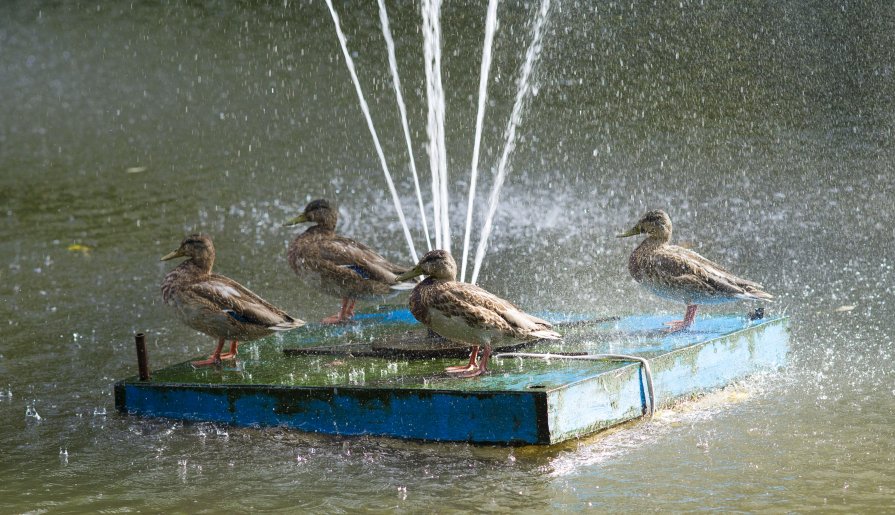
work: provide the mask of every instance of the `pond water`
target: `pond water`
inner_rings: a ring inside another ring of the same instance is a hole
[[[110,3],[7,2],[0,11],[0,512],[303,510],[313,512],[471,510],[537,512],[548,510],[865,510],[895,507],[895,342],[895,244],[895,155],[894,6],[884,2],[613,2],[559,1],[552,6],[528,104],[524,110],[479,284],[529,309],[605,315],[683,312],[683,307],[652,297],[629,278],[625,263],[636,242],[613,238],[651,207],[669,211],[677,240],[765,285],[779,300],[769,309],[791,316],[791,366],[658,414],[656,418],[560,446],[514,448],[323,436],[273,429],[246,429],[122,416],[113,411],[112,384],[135,373],[133,333],[145,330],[154,368],[209,353],[213,341],[179,324],[161,303],[159,285],[170,264],[158,262],[189,232],[202,230],[216,238],[217,268],[306,321],[335,313],[339,302],[302,285],[288,267],[284,250],[297,231],[280,226],[314,197],[339,202],[341,232],[365,241],[393,260],[409,262],[409,253],[324,2],[287,2],[266,6],[220,2]],[[452,246],[460,248],[472,149],[485,12],[484,2],[450,2],[441,13]],[[418,249],[425,248],[376,5],[335,3]],[[538,2],[500,4],[483,141],[476,216],[480,226]],[[425,82],[418,3],[388,3],[418,167],[427,171]],[[702,314],[747,310],[746,304],[703,309]]]

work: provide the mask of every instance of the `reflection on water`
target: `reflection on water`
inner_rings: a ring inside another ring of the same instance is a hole
[[[579,475],[588,468],[617,460],[622,456],[631,452],[640,452],[642,447],[664,437],[669,437],[685,426],[691,431],[709,430],[708,426],[702,429],[702,424],[710,421],[726,410],[730,410],[740,403],[748,401],[762,395],[762,390],[769,380],[767,376],[759,375],[747,380],[690,400],[685,400],[668,409],[659,409],[650,420],[627,423],[579,441],[568,452],[560,453],[550,461],[550,476],[557,478]],[[712,447],[717,444],[717,439],[704,436],[696,438],[696,447],[705,452],[710,452]]]
[[[895,497],[893,354],[893,106],[893,6],[881,1],[808,6],[801,2],[598,3],[554,1],[527,113],[521,124],[479,284],[528,308],[600,316],[658,312],[679,315],[680,307],[651,297],[629,279],[625,265],[631,246],[612,237],[649,208],[663,207],[675,218],[675,239],[765,285],[779,300],[772,309],[792,316],[792,367],[745,384],[743,399],[722,399],[559,448],[508,448],[328,437],[268,429],[241,429],[121,417],[113,412],[111,383],[135,372],[132,334],[144,330],[153,368],[207,353],[209,341],[177,323],[161,305],[158,285],[168,267],[157,260],[189,231],[208,231],[219,246],[216,268],[305,320],[331,313],[339,302],[302,286],[286,264],[285,249],[295,232],[279,225],[313,198],[327,197],[340,202],[340,228],[401,263],[411,261],[325,7],[320,1],[257,6],[208,3],[132,4],[4,4],[0,9],[0,264],[0,511],[201,510],[422,511],[437,503],[457,509],[525,510],[598,508],[609,510],[719,508],[729,510],[840,508],[855,512],[890,505]],[[460,248],[486,6],[471,2],[443,6],[446,147],[450,149],[452,245]],[[375,3],[337,6],[406,213],[416,201]],[[479,191],[489,191],[516,91],[512,83],[522,61],[537,3],[525,7],[501,5],[483,137]],[[418,5],[388,4],[417,163],[425,162],[425,87]],[[424,245],[421,221],[409,215],[410,230],[419,248]]]

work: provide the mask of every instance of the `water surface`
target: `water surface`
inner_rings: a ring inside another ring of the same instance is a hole
[[[694,509],[797,511],[818,508],[854,511],[895,507],[895,403],[892,191],[895,186],[893,59],[895,8],[884,2],[746,2],[602,3],[558,1],[552,10],[530,102],[524,114],[479,284],[530,309],[609,315],[684,311],[641,290],[627,275],[626,259],[636,242],[613,238],[649,208],[664,207],[675,222],[675,239],[767,286],[780,299],[771,309],[791,316],[793,358],[790,368],[660,414],[656,419],[557,447],[510,448],[319,436],[272,429],[252,430],[118,416],[113,410],[112,383],[135,372],[132,333],[146,331],[153,366],[174,364],[211,351],[212,341],[179,324],[160,302],[159,283],[171,264],[157,261],[190,231],[214,235],[218,268],[301,318],[313,320],[336,312],[339,303],[299,284],[286,263],[285,248],[296,231],[279,225],[312,198],[327,197],[340,203],[340,229],[401,262],[409,255],[324,2],[289,2],[268,6],[220,3],[5,3],[0,9],[0,370],[0,511],[314,511],[425,511],[437,507],[496,511]],[[486,6],[451,2],[442,13],[453,248],[460,248]],[[376,5],[336,4],[417,244],[424,246]],[[537,3],[501,5],[481,162],[479,216],[481,220]],[[425,166],[425,110],[419,5],[388,3],[419,167]],[[709,312],[749,309],[744,305],[705,309]]]

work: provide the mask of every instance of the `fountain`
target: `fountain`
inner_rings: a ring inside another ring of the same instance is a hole
[[[497,0],[490,0],[488,8],[485,26],[485,38],[483,46],[476,125],[472,158],[465,230],[464,233],[460,281],[465,281],[469,245],[474,204],[478,173],[479,156],[481,139],[487,96],[487,83],[491,62],[493,40],[497,26]]]
[[[358,96],[359,102],[373,140],[384,174],[390,192],[410,251],[411,256],[414,262],[418,260],[418,256],[415,247],[408,225],[404,216],[399,197],[385,159],[384,153],[370,115],[369,107],[365,99],[355,68],[353,60],[347,48],[347,40],[342,31],[338,15],[332,4],[332,0],[325,0],[332,17],[345,61],[348,68]]]
[[[431,251],[432,245],[418,175],[416,167],[408,123],[408,119],[399,76],[395,51],[395,46],[389,25],[388,16],[384,0],[378,0],[380,20],[384,38],[387,46],[389,63],[404,135],[408,153],[409,165],[412,175],[425,237],[427,249]]]
[[[440,22],[441,0],[424,0],[421,5],[424,63],[428,112],[427,133],[429,139],[427,147],[431,179],[435,247],[451,251],[451,238],[449,207],[447,158],[444,123],[445,117],[445,98],[441,73],[441,27]],[[542,0],[533,24],[531,40],[517,82],[517,91],[514,104],[504,134],[505,144],[495,171],[495,177],[489,197],[487,214],[481,229],[470,282],[476,283],[486,251],[503,184],[507,176],[509,159],[515,147],[516,129],[520,123],[531,88],[531,77],[538,59],[551,5],[551,0]],[[487,9],[478,94],[478,102],[464,233],[460,281],[465,280],[466,274],[478,175],[481,142],[487,99],[488,78],[491,64],[493,43],[497,27],[497,0],[490,0]],[[392,36],[384,0],[378,0],[379,14],[399,111],[427,247],[432,248],[420,185],[414,159],[405,103],[403,98]],[[417,261],[417,255],[383,151],[358,80],[353,60],[347,48],[347,43],[331,0],[327,1],[344,57],[353,82],[403,228],[413,259]]]
[[[550,0],[542,0],[532,32],[533,36],[527,51],[525,59],[518,82],[518,88],[513,108],[505,133],[505,145],[497,169],[497,173],[489,197],[488,210],[478,244],[472,276],[470,282],[476,283],[486,250],[499,200],[500,191],[506,178],[507,168],[509,157],[515,147],[515,139],[516,129],[521,120],[523,109],[531,87],[530,78],[541,49],[543,35],[550,7]]]
[[[671,316],[643,315],[594,319],[585,315],[543,314],[563,335],[562,341],[496,342],[492,372],[473,379],[458,379],[442,373],[446,364],[468,355],[468,346],[430,336],[407,309],[384,305],[358,314],[350,324],[333,326],[310,323],[304,329],[255,344],[233,369],[195,370],[188,361],[148,373],[144,346],[137,342],[143,366],[139,375],[115,384],[116,408],[127,413],[248,426],[274,426],[341,435],[377,435],[428,440],[512,444],[551,444],[583,436],[638,417],[698,392],[723,386],[758,371],[772,370],[786,362],[789,346],[787,317],[729,315],[705,317],[695,322],[691,331],[669,333],[663,329]],[[445,97],[441,77],[441,0],[422,0],[422,12],[428,118],[427,128],[435,247],[450,249],[450,237],[447,156],[444,137]],[[515,98],[507,125],[472,269],[471,282],[477,282],[503,186],[528,98],[552,2],[541,0],[532,28],[531,37],[519,74]],[[497,26],[497,0],[489,1],[479,84],[479,97],[463,247],[463,274],[466,270],[493,43]],[[417,260],[415,247],[332,0],[327,0],[340,45],[412,255]],[[385,2],[379,0],[380,17],[427,245],[431,246],[413,151]]]
[[[444,136],[444,122],[445,102],[441,74],[441,35],[440,18],[441,0],[423,0],[422,5],[423,34],[424,38],[424,64],[426,79],[426,88],[428,104],[428,116],[427,133],[429,137],[428,151],[432,176],[432,185],[436,240],[436,247],[450,251],[449,203],[447,185],[447,154]]]

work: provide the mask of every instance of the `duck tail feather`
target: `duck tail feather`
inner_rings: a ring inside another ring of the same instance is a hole
[[[773,302],[774,296],[768,293],[761,290],[749,290],[744,293],[735,296],[738,298],[746,300],[764,300],[769,302]]]
[[[414,281],[409,281],[407,282],[401,282],[392,284],[389,286],[391,290],[401,291],[405,291],[412,290],[418,283]]]
[[[275,325],[269,327],[269,329],[276,331],[286,331],[294,329],[303,326],[306,322],[302,320],[293,318],[288,316],[286,319],[279,323]]]
[[[541,329],[528,333],[532,336],[537,338],[542,339],[556,340],[561,339],[561,335],[555,331],[547,329]]]

